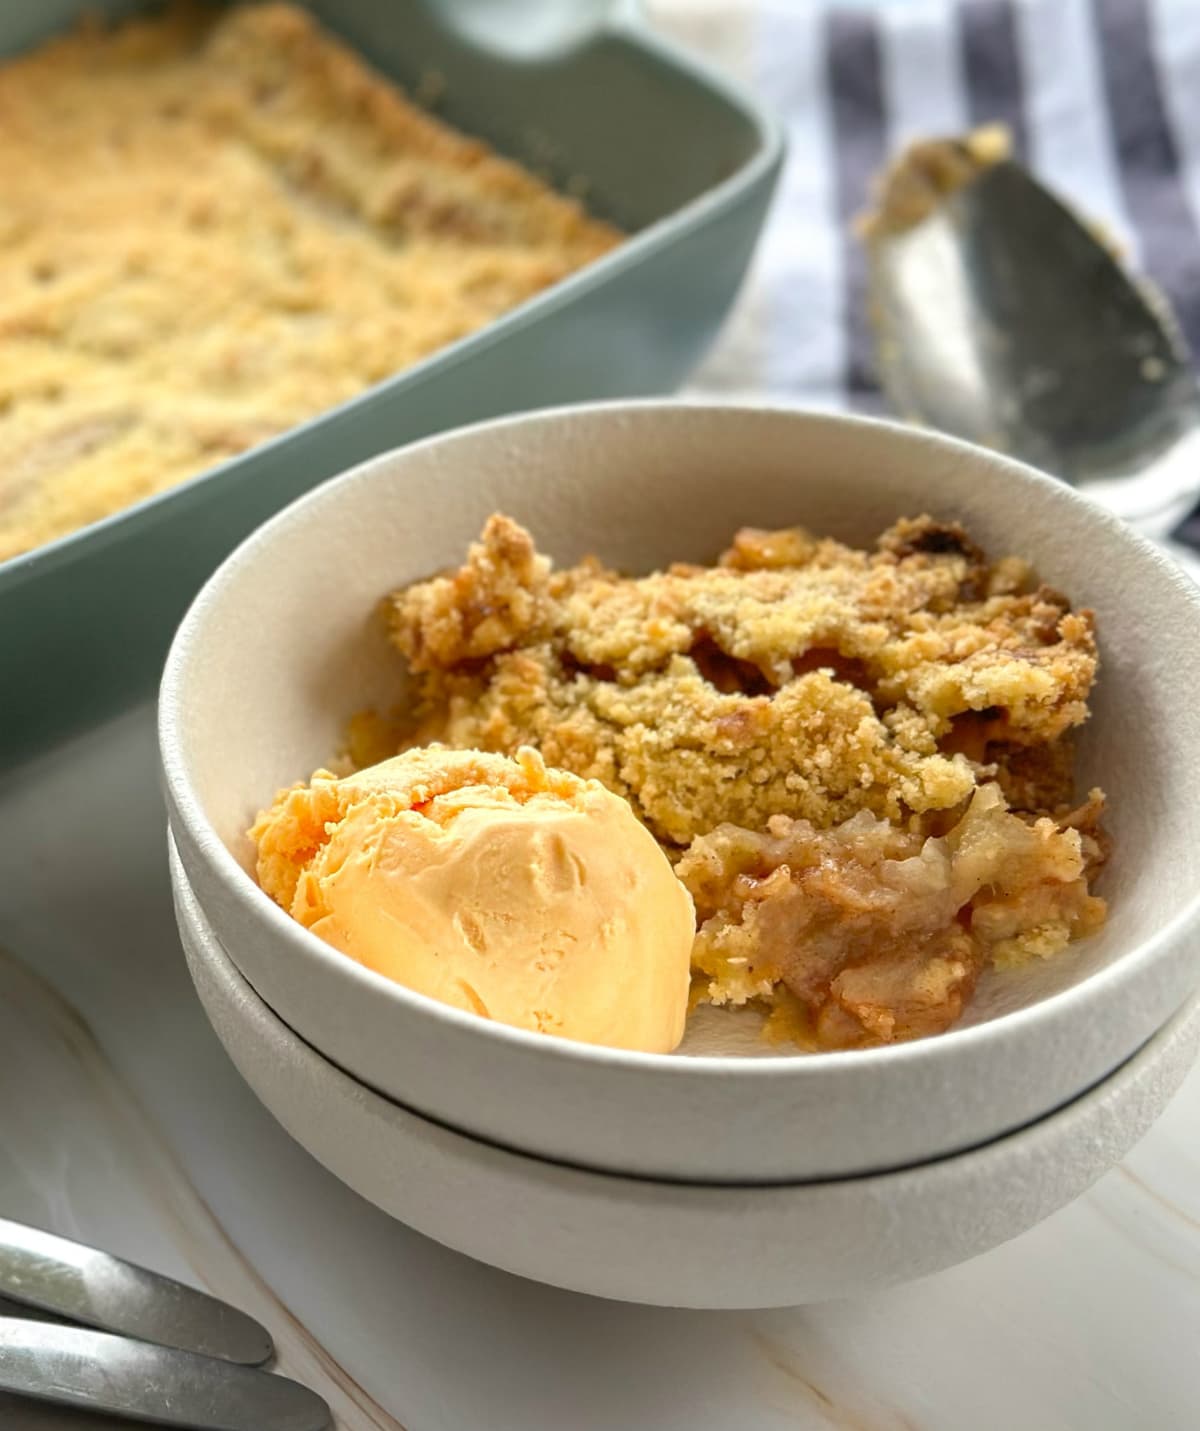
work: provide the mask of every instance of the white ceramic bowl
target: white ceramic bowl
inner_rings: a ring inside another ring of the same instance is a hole
[[[1129,1061],[1079,1099],[1026,1129],[971,1152],[889,1174],[796,1185],[707,1186],[634,1179],[573,1168],[506,1151],[428,1121],[375,1093],[325,1060],[278,1019],[238,972],[207,925],[176,858],[172,877],[182,937],[194,981],[212,1024],[240,1072],[275,1118],[321,1163],[371,1202],[432,1238],[482,1261],[542,1282],[619,1300],[707,1308],[763,1307],[849,1296],[945,1268],[1015,1236],[1076,1196],[1122,1156],[1161,1112],[1195,1058],[1200,1038],[1200,999],[1195,999]]]
[[[1075,492],[1018,464],[938,436],[887,424],[787,412],[640,403],[564,410],[483,425],[388,454],[320,488],[262,527],[211,578],[182,625],[165,669],[160,734],[170,821],[196,898],[240,971],[289,1026],[356,1078],[425,1115],[492,1142],[577,1165],[653,1177],[745,1183],[828,1177],[900,1167],[983,1143],[1058,1107],[1105,1076],[1159,1028],[1200,980],[1196,954],[1200,809],[1189,780],[1200,750],[1200,593],[1156,549]],[[541,546],[562,562],[592,551],[634,572],[677,558],[711,559],[738,526],[801,524],[861,542],[906,512],[960,518],[992,553],[1015,551],[1034,560],[1045,579],[1097,610],[1104,664],[1092,721],[1082,741],[1082,782],[1107,789],[1116,854],[1103,881],[1112,912],[1104,930],[1059,958],[1017,973],[986,977],[962,1026],[937,1039],[860,1053],[736,1058],[640,1055],[589,1047],[506,1028],[436,1004],[356,965],[296,924],[255,886],[247,824],[276,790],[330,759],[352,711],[400,697],[399,665],[372,613],[385,591],[455,562],[495,508],[530,524]]]

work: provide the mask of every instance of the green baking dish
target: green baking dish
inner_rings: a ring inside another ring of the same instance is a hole
[[[440,114],[512,156],[558,175],[587,174],[591,208],[628,231],[629,239],[609,255],[478,332],[309,422],[106,520],[0,565],[0,767],[7,767],[151,693],[172,632],[197,588],[222,558],[264,519],[319,482],[385,449],[448,427],[512,411],[585,399],[655,394],[676,388],[712,339],[745,273],[778,174],[783,147],[777,126],[739,91],[629,20],[616,19],[572,46],[514,59],[473,43],[440,12],[436,0],[329,0],[308,7],[384,72],[411,88],[432,70],[445,82]],[[146,7],[127,1],[43,0],[0,6],[0,55],[15,54],[66,26],[84,11],[118,16]]]

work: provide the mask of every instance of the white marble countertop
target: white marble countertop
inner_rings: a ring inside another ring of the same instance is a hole
[[[150,709],[139,710],[26,768],[0,788],[0,1211],[142,1260],[238,1303],[267,1323],[281,1347],[280,1367],[326,1394],[344,1431],[837,1431],[1194,1431],[1200,1416],[1200,1070],[1142,1144],[1083,1198],[1021,1238],[953,1271],[864,1300],[765,1313],[696,1313],[621,1306],[537,1286],[470,1262],[391,1221],[340,1184],[288,1138],[245,1088],[208,1028],[188,981],[171,914]],[[95,1424],[0,1402],[0,1427],[86,1431]]]
[[[289,1139],[242,1084],[207,1025],[187,978],[171,912],[151,712],[147,707],[57,752],[0,784],[0,1212],[99,1244],[210,1289],[263,1319],[280,1345],[279,1367],[325,1394],[343,1431],[950,1431],[1196,1431],[1200,1407],[1200,1069],[1133,1154],[1076,1203],[1017,1240],[953,1271],[864,1300],[761,1313],[699,1313],[623,1306],[537,1286],[470,1262],[397,1224],[350,1192]],[[726,7],[653,0],[653,18],[745,71],[744,35]],[[704,382],[721,390],[750,380],[761,286],[753,286]],[[0,1397],[2,1431],[96,1431],[119,1424],[20,1407]]]

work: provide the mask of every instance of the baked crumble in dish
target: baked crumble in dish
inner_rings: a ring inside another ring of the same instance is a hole
[[[620,236],[524,170],[429,116],[293,5],[274,3],[232,7],[178,2],[163,13],[107,28],[96,20],[0,66],[0,560],[10,558],[179,482],[331,407],[485,324],[609,250]]]
[[[351,722],[348,757],[357,766],[429,742],[512,754],[530,744],[552,765],[600,781],[624,798],[666,849],[696,906],[693,1002],[767,1007],[769,1032],[813,1049],[860,1048],[939,1033],[959,1018],[983,969],[1053,957],[1103,923],[1106,907],[1090,886],[1106,855],[1100,790],[1074,802],[1072,733],[1085,721],[1098,662],[1091,614],[1039,580],[1019,557],[990,561],[961,526],[924,517],[898,521],[867,551],[794,530],[741,530],[714,567],[680,564],[634,579],[591,559],[557,570],[518,523],[495,514],[459,570],[396,592],[384,604],[392,638],[415,679],[415,716],[404,728],[370,713]]]

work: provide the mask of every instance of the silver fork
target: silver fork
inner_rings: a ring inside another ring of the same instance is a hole
[[[0,1393],[192,1431],[324,1431],[332,1424],[328,1405],[310,1389],[259,1369],[274,1355],[270,1334],[252,1318],[225,1303],[178,1282],[98,1250],[18,1223],[0,1219]]]

